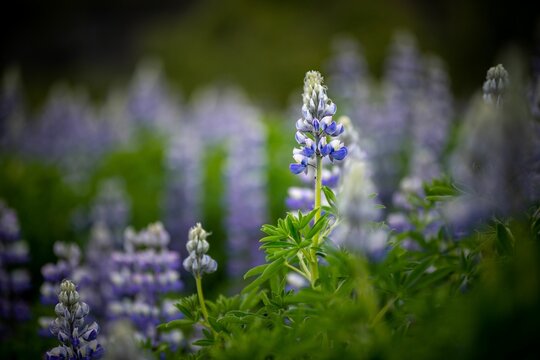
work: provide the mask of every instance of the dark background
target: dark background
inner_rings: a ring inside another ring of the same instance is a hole
[[[283,106],[305,71],[310,68],[320,68],[331,53],[331,40],[337,35],[352,35],[362,43],[371,70],[376,76],[380,74],[391,37],[396,29],[409,29],[417,36],[422,51],[437,53],[447,61],[456,94],[465,96],[477,88],[487,68],[495,63],[500,52],[510,45],[518,45],[528,56],[538,52],[540,34],[538,1],[513,2],[456,0],[433,1],[427,0],[332,1],[310,0],[230,0],[168,0],[156,1],[134,0],[25,0],[12,2],[0,11],[1,43],[0,68],[19,67],[31,104],[40,103],[52,83],[61,80],[89,87],[92,95],[99,98],[111,85],[126,84],[139,60],[152,56],[162,61],[167,75],[174,85],[188,95],[196,88],[217,80],[238,82],[258,103]]]

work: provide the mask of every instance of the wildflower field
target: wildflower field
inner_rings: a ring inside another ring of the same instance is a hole
[[[502,49],[490,66],[475,74],[474,91],[456,96],[444,58],[423,51],[413,31],[396,30],[386,44],[380,75],[372,72],[360,42],[353,35],[334,38],[331,55],[291,76],[296,88],[286,106],[268,105],[233,81],[211,83],[184,97],[172,83],[159,59],[144,59],[122,85],[109,85],[98,100],[79,85],[56,83],[38,105],[33,104],[17,67],[3,67],[0,100],[0,359],[317,359],[536,359],[540,352],[540,72],[540,59],[516,48]]]

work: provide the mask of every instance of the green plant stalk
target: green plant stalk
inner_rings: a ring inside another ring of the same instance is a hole
[[[321,215],[321,204],[322,182],[322,157],[316,155],[316,166],[315,189],[315,202],[314,207],[317,209],[315,215],[314,219],[315,223],[320,219]],[[311,284],[313,288],[319,276],[318,265],[318,261],[316,252],[316,248],[319,244],[319,234],[317,233],[313,238],[311,253]]]
[[[205,303],[202,287],[201,278],[200,276],[196,276],[195,275],[197,292],[199,301],[205,322],[208,323],[208,314],[207,309]]]

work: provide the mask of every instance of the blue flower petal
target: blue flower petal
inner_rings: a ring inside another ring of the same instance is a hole
[[[320,121],[319,123],[318,119],[313,119],[313,126],[315,131],[318,132],[320,128]]]
[[[348,153],[348,151],[346,147],[344,146],[337,150],[332,152],[331,155],[334,159],[339,160],[343,160],[346,156]]]
[[[332,121],[330,125],[328,125],[326,129],[322,129],[329,135],[333,135],[337,128],[337,126],[336,122]]]
[[[292,173],[295,174],[299,174],[304,171],[306,170],[307,166],[308,165],[303,162],[301,163],[294,163],[290,164],[289,168]]]
[[[313,146],[311,147],[304,146],[302,149],[302,154],[307,157],[310,158],[314,155],[315,151],[314,147]]]

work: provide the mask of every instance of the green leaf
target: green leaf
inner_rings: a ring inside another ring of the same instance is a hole
[[[301,230],[305,228],[311,221],[314,217],[317,212],[318,208],[317,208],[315,209],[314,209],[304,216],[299,223],[299,229]]]
[[[428,195],[430,196],[426,196],[426,200],[433,202],[443,202],[451,200],[453,197],[454,196],[444,195]]]
[[[424,274],[427,269],[432,264],[433,260],[432,258],[427,258],[418,264],[407,277],[404,284],[404,287],[409,289],[417,283]]]
[[[259,247],[261,248],[259,249],[276,248],[289,248],[295,245],[291,243],[284,241],[271,241],[273,242],[268,242]]]
[[[496,228],[496,243],[497,253],[500,255],[510,255],[513,253],[514,243],[514,239],[512,234],[509,228],[503,224],[497,221]]]
[[[280,232],[278,228],[272,225],[266,224],[261,227],[261,231],[269,235],[276,235],[280,234]]]
[[[183,328],[190,327],[195,323],[193,320],[189,319],[176,319],[163,324],[158,325],[157,329],[166,330],[170,329]]]
[[[270,235],[272,236],[263,237],[263,238],[258,241],[261,242],[267,242],[271,241],[280,240],[284,238],[284,236],[280,235]]]
[[[260,276],[242,290],[242,293],[245,293],[255,289],[258,287],[278,272],[282,267],[285,261],[286,260],[281,257],[276,260],[268,265]]]
[[[326,225],[327,220],[327,216],[325,213],[314,225],[310,230],[306,236],[307,239],[313,238],[313,236],[317,233]]]
[[[326,186],[323,186],[322,189],[327,200],[330,205],[330,206],[335,208],[336,204],[336,197],[333,191],[333,190]]]
[[[244,274],[243,278],[246,279],[253,276],[261,274],[266,268],[269,264],[261,264],[263,265],[259,265],[249,270]]]
[[[201,339],[192,343],[193,345],[200,346],[209,346],[214,345],[215,341],[214,340],[206,339]]]
[[[445,278],[453,272],[454,271],[450,268],[443,268],[435,271],[431,273],[425,275],[424,278],[417,283],[417,288],[421,288],[419,289],[425,288]]]

